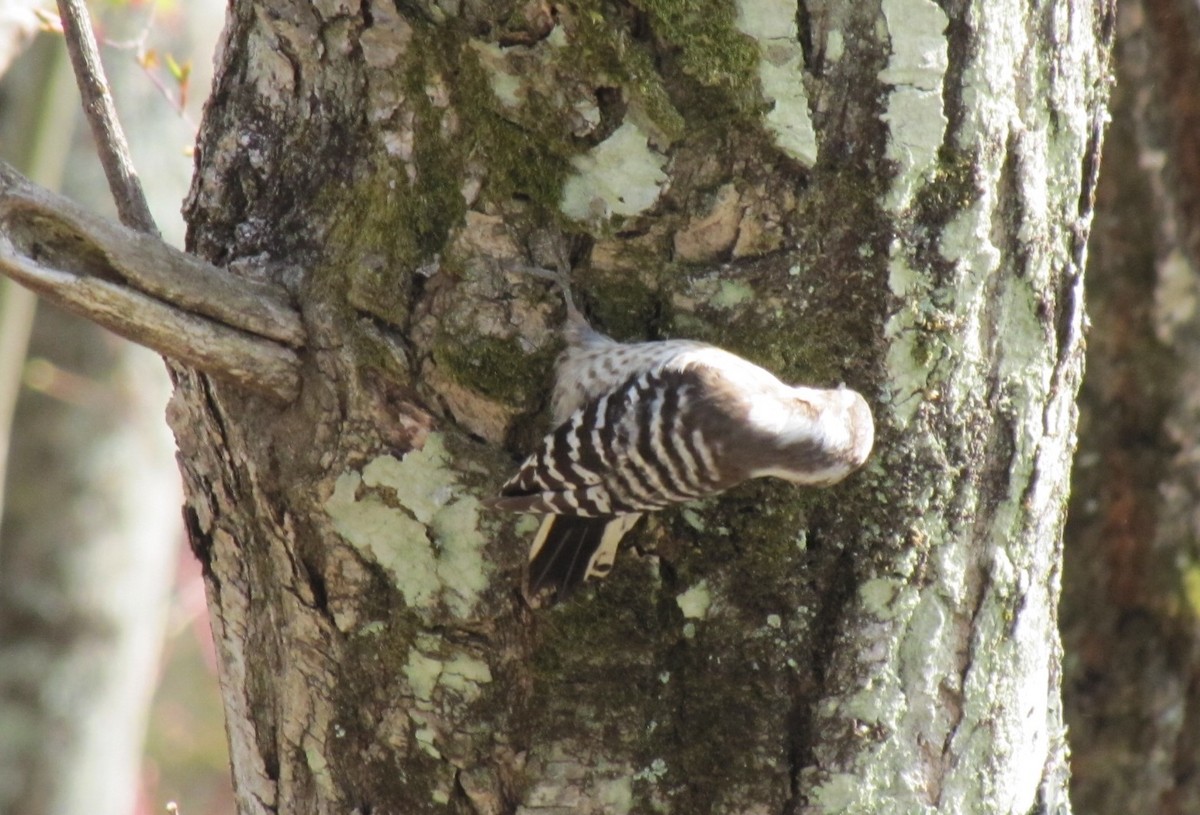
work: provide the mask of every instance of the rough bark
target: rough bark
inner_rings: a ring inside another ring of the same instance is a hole
[[[1072,744],[1072,794],[1079,810],[1100,815],[1132,812],[1174,815],[1200,810],[1200,568],[1200,469],[1195,452],[1200,444],[1200,349],[1197,294],[1200,289],[1200,174],[1197,112],[1200,108],[1200,15],[1193,3],[1154,0],[1121,3],[1115,59],[1117,80],[1111,132],[1099,189],[1089,272],[1089,308],[1093,325],[1081,404],[1081,430],[1065,555],[1063,633],[1067,654],[1064,693]]]
[[[188,205],[191,249],[212,262],[269,268],[300,304],[309,338],[299,399],[284,407],[198,375],[181,376],[171,408],[188,495],[186,516],[214,609],[236,789],[242,812],[1068,812],[1056,625],[1061,531],[1081,359],[1081,278],[1104,111],[1111,12],[1106,3],[859,4],[597,4],[274,2],[233,4]],[[555,610],[530,612],[517,590],[530,524],[480,513],[480,503],[538,434],[562,309],[544,282],[505,271],[513,263],[551,265],[559,241],[569,246],[577,287],[598,325],[622,338],[690,336],[728,347],[796,382],[854,385],[877,409],[878,449],[867,471],[826,493],[755,482],[721,500],[652,518],[602,586]]]

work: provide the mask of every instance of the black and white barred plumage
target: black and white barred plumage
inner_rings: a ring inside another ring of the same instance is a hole
[[[864,464],[874,442],[872,413],[860,394],[845,388],[828,390],[786,386],[766,370],[714,346],[686,340],[622,344],[594,331],[572,307],[567,328],[568,347],[558,361],[553,408],[555,428],[488,505],[499,509],[546,515],[530,551],[529,594],[533,596],[552,588],[561,601],[586,579],[609,574],[620,539],[645,512],[719,493],[749,478],[774,475],[796,483],[823,486],[839,481]]]

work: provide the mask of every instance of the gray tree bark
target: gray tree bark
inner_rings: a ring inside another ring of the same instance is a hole
[[[214,610],[237,798],[242,812],[1068,812],[1056,623],[1061,535],[1081,360],[1081,279],[1104,112],[1112,12],[1107,3],[808,3],[594,4],[269,2],[232,5],[188,204],[191,249],[216,264],[265,273],[293,294],[309,334],[299,398],[286,406],[195,373],[181,372],[170,410],[188,495],[185,514]],[[543,282],[507,272],[516,263],[552,264],[557,243],[569,246],[577,285],[598,326],[622,338],[690,336],[728,347],[794,381],[829,386],[843,380],[866,394],[877,414],[878,449],[868,470],[826,493],[761,482],[646,524],[604,585],[554,610],[530,611],[517,591],[530,525],[484,514],[479,506],[538,435],[562,309]]]
[[[1200,290],[1200,178],[1197,112],[1200,108],[1200,14],[1194,4],[1172,0],[1122,1],[1114,59],[1117,78],[1111,131],[1099,190],[1089,272],[1089,307],[1094,325],[1081,401],[1080,443],[1066,542],[1062,625],[1067,655],[1063,690],[1072,740],[1072,795],[1080,811],[1103,815],[1133,812],[1172,815],[1200,811],[1200,513],[1200,333],[1196,307]]]

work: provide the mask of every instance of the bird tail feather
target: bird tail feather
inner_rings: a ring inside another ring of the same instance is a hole
[[[640,513],[596,518],[561,515],[546,515],[532,543],[529,558],[528,597],[535,598],[548,589],[554,589],[553,603],[565,600],[586,580],[593,577],[602,578],[608,576],[617,553],[619,542],[641,516]]]

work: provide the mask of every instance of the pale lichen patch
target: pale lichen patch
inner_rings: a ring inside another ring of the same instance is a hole
[[[417,648],[411,648],[405,668],[405,676],[419,707],[431,709],[436,700],[436,692],[440,689],[453,691],[459,698],[469,702],[478,698],[481,692],[480,686],[491,682],[493,678],[487,663],[466,653],[458,653],[446,660],[430,656]]]
[[[436,737],[435,731],[429,727],[419,727],[414,731],[413,735],[421,750],[434,759],[440,760],[442,755],[435,745]],[[437,796],[437,792],[435,788],[434,796],[436,801]]]
[[[489,667],[486,662],[464,654],[459,654],[445,663],[441,678],[441,684],[445,687],[456,692],[468,702],[478,698],[480,691],[479,685],[491,682],[493,678]]]
[[[719,287],[710,303],[715,307],[722,309],[734,309],[755,298],[756,293],[750,285],[740,281],[722,279]]]
[[[797,0],[740,0],[737,4],[736,26],[740,31],[758,40],[769,39],[796,39],[797,33],[796,17],[797,13]]]
[[[908,308],[901,308],[890,317],[885,326],[885,335],[889,341],[886,357],[890,378],[890,392],[888,396],[892,418],[896,426],[902,430],[908,427],[924,399],[924,394],[931,372],[930,366],[922,351],[913,341],[914,334],[920,330],[914,311]],[[897,258],[890,261],[889,266],[905,266],[904,261]]]
[[[844,35],[840,29],[833,29],[828,32],[826,40],[825,58],[826,62],[832,64],[837,63],[841,59],[845,52],[845,40]]]
[[[405,667],[405,676],[412,692],[418,703],[432,703],[433,694],[443,670],[443,662],[428,656],[414,648],[409,650],[409,657]]]
[[[775,103],[766,116],[767,129],[773,134],[776,145],[785,153],[802,164],[811,167],[816,163],[818,148],[816,133],[809,110],[808,99],[803,82],[804,76],[803,50],[796,43],[772,43],[765,46],[759,64],[759,77],[764,96]]]
[[[355,633],[359,636],[376,636],[386,631],[386,625],[381,621],[375,620],[367,623],[360,627]]]
[[[662,758],[654,758],[648,766],[644,767],[634,774],[634,780],[652,781],[655,782],[659,781],[667,775],[669,770],[668,766]]]
[[[931,0],[883,0],[882,6],[891,42],[891,54],[888,64],[879,74],[880,81],[893,87],[883,118],[889,128],[887,157],[897,163],[899,173],[885,204],[896,213],[906,208],[923,180],[936,166],[937,152],[942,143],[948,122],[943,109],[943,83],[948,64],[948,43],[944,34],[949,21],[944,11]]]
[[[633,768],[624,762],[615,762],[581,744],[553,743],[548,746],[534,748],[531,752],[530,769],[537,779],[527,790],[523,803],[516,808],[517,815],[534,815],[538,813],[603,812],[612,815],[624,815],[633,809]]]
[[[713,599],[710,589],[706,580],[702,580],[693,586],[676,596],[676,602],[683,615],[687,619],[704,619],[707,615]]]
[[[439,435],[431,434],[423,448],[409,452],[402,460],[391,456],[381,456],[370,461],[362,472],[363,483],[369,487],[388,487],[393,491],[398,502],[421,523],[429,524],[437,511],[443,507],[452,497],[456,479],[445,466],[446,454]]]
[[[446,586],[456,594],[464,607],[473,604],[474,598],[487,587],[487,577],[480,558],[480,548],[484,540],[478,533],[478,525],[481,503],[471,495],[450,504],[432,518],[431,528],[440,547],[440,555],[437,565],[438,575]]]
[[[632,779],[619,777],[607,779],[597,786],[596,798],[604,807],[604,812],[623,813],[628,812],[632,809],[633,801]]]
[[[563,186],[560,208],[567,217],[582,221],[606,218],[612,215],[632,216],[645,211],[656,203],[667,178],[663,170],[667,158],[650,146],[647,134],[632,121],[627,121],[606,139],[586,153],[573,157],[571,163],[575,171]]]
[[[410,451],[403,459],[383,455],[369,462],[361,473],[347,472],[339,476],[325,507],[337,532],[350,543],[371,555],[391,573],[408,606],[431,611],[440,599],[457,617],[469,615],[487,582],[487,570],[482,551],[487,541],[478,529],[479,500],[462,493],[456,472],[450,468],[442,434],[431,433],[422,449]]]
[[[835,812],[853,811],[855,806],[863,804],[861,796],[863,786],[861,777],[848,773],[838,773],[829,775],[820,785],[813,788],[810,794],[812,803],[820,806],[820,811]]]
[[[686,293],[676,293],[672,303],[682,310],[694,310],[702,304],[724,310],[738,308],[755,299],[757,295],[753,287],[743,281],[722,278],[715,274],[711,274],[692,279]]]
[[[758,73],[763,95],[774,104],[765,117],[767,127],[781,151],[808,167],[816,163],[818,147],[804,83],[804,53],[797,40],[797,3],[793,0],[738,0],[736,25],[740,31],[758,41],[760,53]]]
[[[447,658],[432,655],[445,648],[443,643],[439,643],[431,637],[409,649],[403,672],[415,704],[407,712],[412,724],[412,736],[418,748],[432,757],[440,759],[448,748],[442,740],[445,735],[456,730],[449,715],[453,711],[460,711],[462,705],[476,701],[482,694],[482,686],[493,681],[491,671],[485,662],[465,652],[458,652]]]
[[[393,508],[376,496],[355,497],[363,481],[360,473],[346,472],[337,478],[334,491],[325,506],[335,529],[344,539],[367,553],[391,573],[406,602],[414,608],[429,608],[432,604],[437,588],[433,556],[425,527],[403,511]]]

